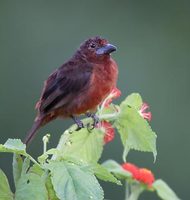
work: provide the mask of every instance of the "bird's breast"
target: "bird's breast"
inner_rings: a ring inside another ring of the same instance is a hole
[[[98,64],[93,67],[93,71],[90,82],[89,87],[83,95],[78,98],[76,107],[75,108],[73,107],[75,111],[72,111],[76,114],[81,114],[86,112],[90,110],[94,110],[106,97],[116,85],[118,75],[118,71],[116,62],[115,61],[111,59],[108,63],[102,64]]]
[[[103,98],[108,95],[111,91],[116,85],[118,74],[117,64],[116,64],[114,60],[109,60],[109,62],[102,64],[96,65],[94,68],[93,75],[91,81],[91,91],[90,91],[93,95],[94,96],[98,98],[98,96],[102,97]]]

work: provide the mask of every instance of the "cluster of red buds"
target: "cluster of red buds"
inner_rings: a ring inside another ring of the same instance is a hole
[[[154,174],[149,170],[145,168],[139,168],[135,165],[130,163],[123,163],[122,166],[123,169],[131,173],[132,174],[132,178],[135,180],[145,184],[150,187],[151,187],[154,181],[155,181]]]

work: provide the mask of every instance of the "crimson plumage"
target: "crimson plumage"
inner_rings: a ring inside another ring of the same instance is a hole
[[[36,108],[38,112],[33,125],[26,138],[24,143],[28,144],[32,140],[35,135],[37,130],[42,126],[58,117],[71,117],[75,116],[89,112],[94,112],[99,104],[100,104],[116,85],[118,75],[118,71],[116,62],[111,58],[110,54],[117,49],[116,47],[108,43],[108,41],[98,36],[85,40],[71,58],[60,67],[51,74],[45,82],[40,99],[36,104]]]

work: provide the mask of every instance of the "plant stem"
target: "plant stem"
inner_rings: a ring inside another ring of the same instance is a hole
[[[47,150],[47,144],[48,143],[44,142],[43,149],[43,155]]]
[[[41,165],[32,157],[33,156],[27,155],[32,162],[37,165],[41,168]]]
[[[128,200],[130,192],[129,189],[130,191],[130,187],[128,186],[130,186],[126,180],[125,182],[125,200]]]
[[[139,185],[135,185],[137,186],[131,186],[131,193],[128,199],[126,200],[138,200],[138,199],[140,195],[144,189]]]

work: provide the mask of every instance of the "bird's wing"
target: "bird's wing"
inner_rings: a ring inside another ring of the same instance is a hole
[[[90,83],[90,80],[92,72],[92,68],[91,64],[81,64],[79,65],[72,65],[64,66],[60,68],[52,74],[50,76],[44,85],[44,89],[43,90],[38,108],[40,112],[45,113],[51,112],[51,111],[55,109],[63,106],[69,103],[72,99],[76,97],[77,94],[82,93],[87,89]]]

